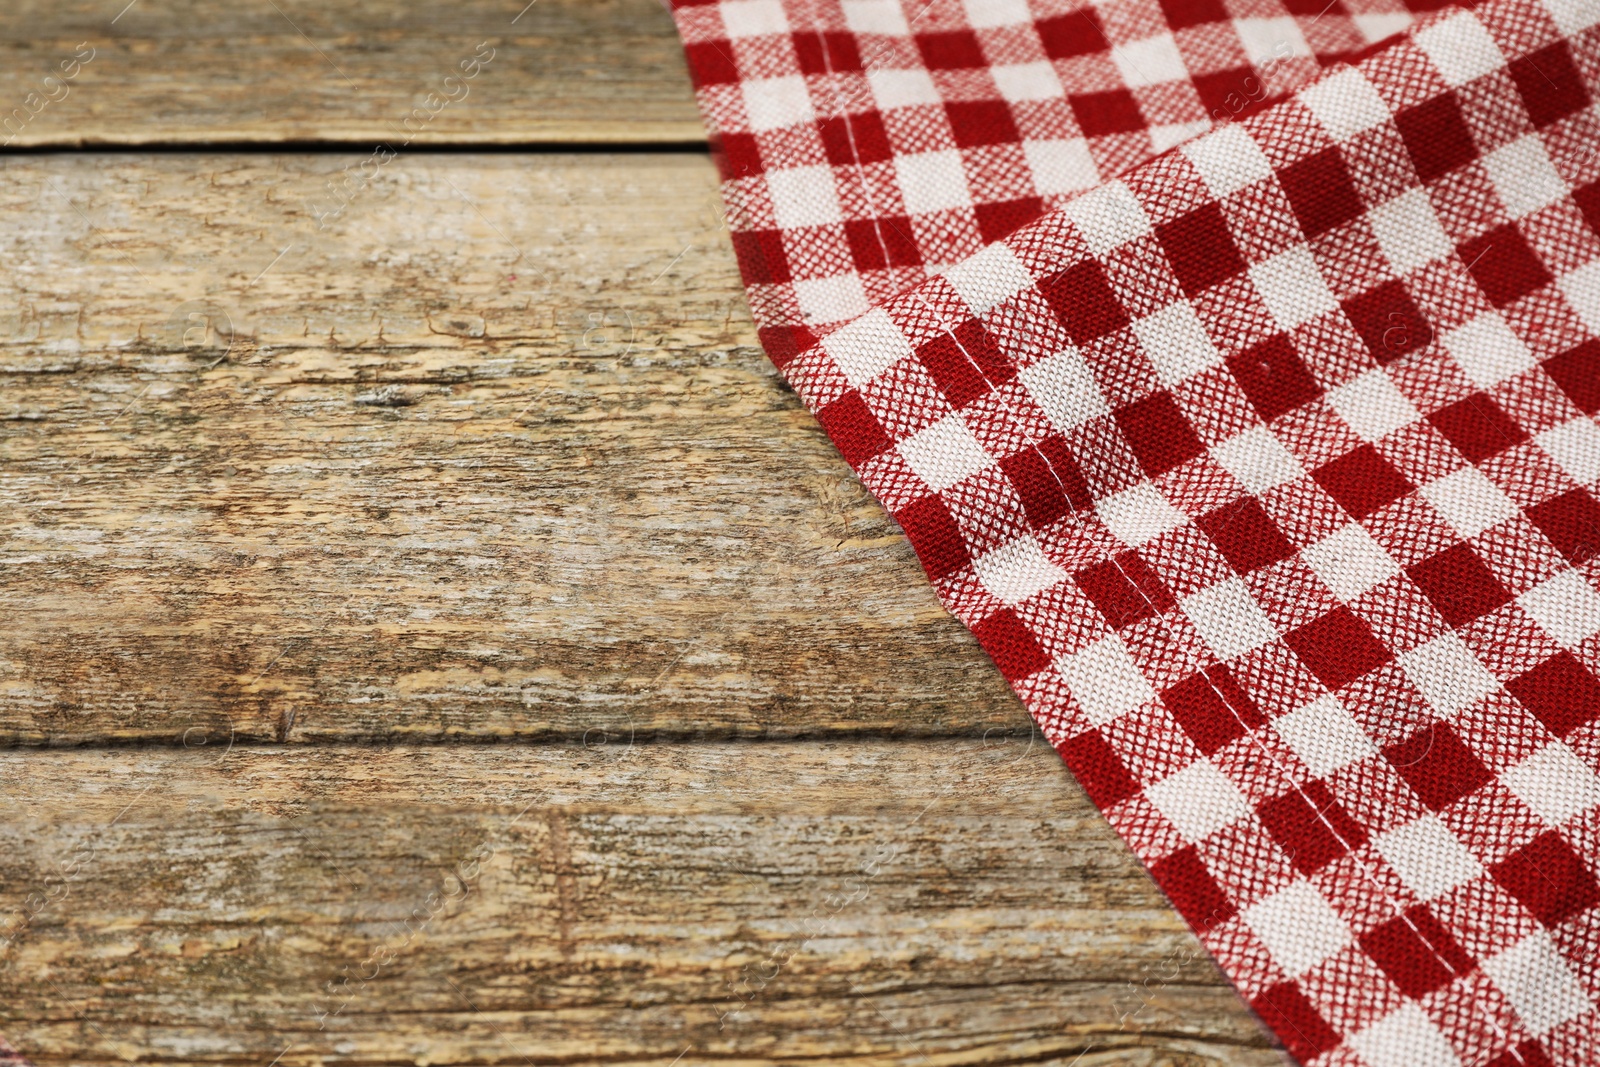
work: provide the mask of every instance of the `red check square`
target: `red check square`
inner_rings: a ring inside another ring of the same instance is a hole
[[[1394,466],[1381,456],[1372,445],[1363,445],[1312,472],[1312,478],[1354,518],[1363,519],[1402,496],[1414,488]]]
[[[1287,195],[1306,237],[1314,237],[1357,218],[1363,213],[1364,207],[1352,183],[1342,155],[1337,148],[1328,148],[1277,172],[1277,179]]]
[[[1477,158],[1478,149],[1462,113],[1457,97],[1452,93],[1437,97],[1425,103],[1398,113],[1394,121],[1403,139],[1418,176],[1426,184]]]
[[[1178,910],[1195,929],[1204,932],[1233,917],[1237,912],[1237,908],[1213,878],[1194,848],[1190,846],[1152,864],[1150,870],[1152,876]]]
[[[1459,544],[1407,568],[1407,574],[1451,626],[1460,627],[1509,602],[1512,595],[1467,545]]]
[[[1091,599],[1113,629],[1122,629],[1136,622],[1164,613],[1175,605],[1176,600],[1160,579],[1135,551],[1122,552],[1111,559],[1076,573],[1074,579],[1081,589]]]
[[[1600,717],[1600,682],[1569,652],[1563,651],[1548,659],[1533,669],[1506,682],[1506,689],[1556,736],[1564,738],[1575,730]]]
[[[1393,659],[1393,652],[1374,636],[1370,627],[1347,608],[1339,608],[1306,625],[1284,635],[1284,642],[1328,690],[1335,691]]]
[[[1322,395],[1322,390],[1295,350],[1287,334],[1277,334],[1267,340],[1226,361],[1228,369],[1262,419],[1268,422],[1311,401]]]
[[[1174,272],[1187,295],[1191,297],[1242,272],[1244,264],[1219,207],[1213,204],[1157,228],[1157,234]]]
[[[1162,702],[1202,753],[1209,756],[1265,722],[1265,716],[1223,665],[1214,665],[1165,690],[1161,695]]]
[[[1586,490],[1578,488],[1527,508],[1524,512],[1569,563],[1578,564],[1594,557],[1600,550],[1600,503]]]
[[[1543,128],[1588,106],[1590,99],[1566,41],[1558,42],[1511,62],[1508,68],[1534,125]]]
[[[1485,393],[1479,392],[1428,415],[1429,422],[1445,436],[1458,451],[1471,462],[1478,463],[1529,439],[1529,433]]]
[[[1590,339],[1544,362],[1543,367],[1573,403],[1586,414],[1593,415],[1600,411],[1600,340]],[[1596,218],[1600,220],[1600,197],[1596,197],[1597,211]],[[1595,189],[1600,193],[1600,184]],[[1596,228],[1600,234],[1600,224]]]
[[[1083,733],[1068,739],[1057,746],[1062,758],[1090,798],[1102,809],[1108,808],[1137,794],[1139,790],[1137,784],[1112,747],[1098,730]]]
[[[1144,471],[1151,477],[1161,475],[1203,452],[1204,447],[1192,427],[1179,410],[1170,393],[1163,391],[1116,411],[1113,416]]]
[[[1325,782],[1313,779],[1300,789],[1285,793],[1259,806],[1258,813],[1269,832],[1302,874],[1313,874],[1368,840],[1367,830],[1347,813],[1332,794]]]
[[[895,514],[895,518],[911,543],[930,579],[936,582],[960,571],[971,563],[971,558],[965,538],[945,503],[938,495],[931,495],[917,501]]]
[[[1340,1035],[1315,1008],[1296,983],[1283,982],[1268,989],[1252,1002],[1252,1008],[1283,1037],[1286,1050],[1299,1061],[1307,1062],[1339,1045]]]
[[[1255,497],[1247,497],[1200,517],[1195,523],[1217,547],[1235,570],[1242,575],[1294,556],[1295,548],[1268,515]]]
[[[1401,743],[1383,748],[1384,755],[1423,802],[1434,811],[1443,810],[1492,780],[1493,775],[1446,724],[1437,723],[1420,731]]]
[[[1507,223],[1461,245],[1457,253],[1492,304],[1498,307],[1504,307],[1548,285],[1553,279],[1543,262],[1533,251],[1519,227]]]
[[[1432,339],[1432,330],[1402,283],[1391,280],[1361,294],[1341,302],[1341,307],[1374,358],[1381,365],[1390,364],[1411,352],[1424,348]]]
[[[1363,948],[1394,982],[1404,996],[1420,998],[1471,972],[1477,965],[1426,906],[1417,906],[1361,935],[1360,941]]]
[[[1600,887],[1593,874],[1557,831],[1549,831],[1541,835],[1491,869],[1493,879],[1520,902],[1545,926],[1554,927],[1600,903]]]
[[[1082,346],[1127,327],[1131,319],[1112,291],[1103,271],[1097,263],[1085,262],[1043,280],[1038,287],[1042,295],[1075,344]]]

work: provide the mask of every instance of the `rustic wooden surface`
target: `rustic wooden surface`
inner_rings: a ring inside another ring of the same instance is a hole
[[[970,635],[939,607],[907,545],[758,350],[719,213],[713,168],[704,156],[425,156],[397,158],[324,230],[303,214],[303,195],[346,162],[341,156],[60,156],[11,159],[0,189],[0,523],[0,616],[23,623],[0,628],[0,737],[35,745],[136,738],[173,740],[192,725],[229,726],[248,738],[285,741],[452,736],[581,737],[591,729],[632,730],[642,737],[977,733],[1026,723],[1017,702]]]
[[[760,354],[738,280],[702,140],[670,20],[653,0],[344,4],[24,1],[0,13],[0,89],[18,104],[85,41],[96,50],[62,97],[27,118],[12,146],[147,145],[161,152],[22,154],[0,164],[0,872],[0,1030],[39,1064],[822,1064],[1250,1065],[1286,1062],[1047,748],[971,637],[938,606],[905,543]],[[538,151],[368,154],[482,40],[496,51],[465,97],[422,125],[415,146],[546,146]]]
[[[535,0],[466,0],[412,5],[383,0],[254,0],[248,3],[192,0],[10,0],[0,7],[0,123],[32,93],[40,94],[25,124],[0,130],[0,141],[22,146],[101,144],[164,145],[230,142],[413,140],[413,144],[648,143],[705,141],[672,19],[658,0]],[[494,56],[466,89],[442,85],[486,41]],[[405,134],[395,130],[431,93],[458,96],[426,121],[417,116]],[[69,82],[45,85],[79,50],[86,43],[93,55]]]
[[[0,909],[14,942],[0,980],[0,1021],[37,1062],[216,1064],[370,1064],[724,1063],[1282,1065],[1220,975],[1045,745],[1028,739],[754,744],[229,749],[216,737],[188,749],[3,755],[0,774],[22,783],[0,816]]]

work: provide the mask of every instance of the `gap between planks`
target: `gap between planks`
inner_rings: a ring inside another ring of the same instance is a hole
[[[772,409],[792,463],[822,463],[824,508],[852,518],[828,518],[797,567],[835,566],[842,547],[860,561],[845,583],[874,590],[859,610],[823,591],[845,628],[807,634],[794,613],[732,658],[767,663],[787,641],[792,689],[744,680],[731,693],[726,648],[685,656],[678,645],[704,630],[698,614],[666,616],[632,632],[634,652],[656,649],[684,663],[659,691],[616,683],[618,668],[580,639],[569,647],[592,661],[536,696],[535,709],[585,685],[608,696],[553,728],[520,694],[509,711],[494,690],[517,676],[437,626],[389,660],[335,643],[262,685],[290,649],[269,643],[294,627],[273,597],[305,581],[302,569],[252,609],[187,613],[199,628],[166,630],[154,659],[117,639],[149,619],[116,588],[116,560],[67,567],[68,599],[97,619],[94,639],[23,651],[23,685],[0,676],[0,725],[14,741],[89,742],[42,758],[27,751],[0,753],[10,780],[27,782],[26,813],[12,812],[0,865],[8,911],[60,863],[63,848],[97,857],[56,916],[44,916],[17,942],[29,968],[0,971],[0,1023],[39,1063],[1278,1064],[1283,1062],[1130,857],[1037,737],[985,660],[955,625],[931,605],[903,543],[846,474],[791,398],[751,358],[755,343],[742,311],[713,339],[680,320],[639,359],[601,352],[640,392],[662,388],[643,371],[665,355],[669,370],[704,379],[708,370],[738,398],[731,415]],[[355,352],[341,331],[375,290],[323,292],[297,342],[271,325],[295,291],[176,283],[163,259],[237,261],[238,283],[261,263],[245,264],[243,234],[269,233],[285,220],[221,211],[203,190],[188,221],[221,228],[229,239],[162,242],[151,226],[171,226],[195,192],[155,164],[158,211],[112,192],[113,226],[32,227],[12,254],[58,254],[53,240],[66,240],[68,284],[15,287],[29,309],[16,323],[42,343],[5,367],[6,383],[26,385],[7,420],[65,430],[76,470],[50,470],[39,454],[21,449],[33,484],[108,493],[160,473],[177,451],[158,414],[128,417],[126,436],[94,429],[134,410],[128,398],[173,398],[206,430],[239,418],[226,391],[265,389],[296,403],[295,418],[361,402],[361,396],[404,400],[375,406],[381,416],[440,416],[439,386],[535,388],[575,417],[595,389],[609,418],[636,400],[573,375],[572,338],[584,335],[555,313],[516,346],[493,337],[512,318],[480,276],[464,283],[460,268],[428,250],[418,277],[433,303],[456,307],[408,336],[403,312],[391,333],[396,343],[353,375],[307,359],[310,318],[332,316],[326,353]],[[28,49],[0,67],[0,94],[18,97],[80,38],[103,43],[72,95],[33,117],[12,146],[40,154],[102,142],[104,159],[308,156],[307,177],[325,179],[343,154],[363,157],[458,56],[497,6],[461,3],[441,33],[377,24],[387,5],[282,13],[199,0],[127,7],[113,35],[98,4],[20,3],[0,14],[0,53],[26,38]],[[407,146],[407,156],[671,153],[704,158],[704,142],[671,21],[650,0],[543,0],[516,32],[496,38],[497,59],[471,99],[440,112]],[[458,870],[462,843],[501,830],[507,838],[475,882],[471,903],[422,937],[384,941],[410,908]],[[810,902],[859,884],[872,844],[897,840],[905,867],[833,915],[828,938],[796,940],[782,922]],[[176,312],[239,313],[237,335],[257,373],[226,360],[198,381]],[[394,949],[381,979],[359,985],[364,1003],[335,1017],[336,1046],[310,1015],[343,962]],[[475,716],[491,737],[592,737],[596,721],[608,743],[366,747],[388,716],[414,739],[484,740],[462,733]],[[740,301],[722,234],[688,227],[723,262],[708,275],[693,255],[674,277],[732,307]],[[280,442],[257,441],[169,474],[259,477]],[[782,951],[782,987],[736,1004],[733,1033],[704,1012]],[[813,729],[850,741],[730,744],[694,739],[690,708],[709,711],[710,731],[774,739]],[[58,515],[25,493],[27,551],[66,550]],[[633,265],[613,260],[577,274],[575,292],[638,288]],[[522,238],[508,215],[475,209],[479,220],[431,212],[452,231],[494,244],[479,222]],[[354,692],[389,689],[377,716],[318,721]],[[678,744],[619,746],[611,735],[642,708],[659,735]],[[40,385],[74,359],[92,394],[74,405]],[[197,674],[187,668],[197,642],[245,649]],[[904,652],[906,665],[839,655],[840,640]],[[723,429],[689,391],[684,438]],[[653,238],[580,204],[633,251]],[[179,748],[95,748],[109,740],[157,741],[179,720]],[[222,745],[232,737],[298,736],[319,746]],[[394,188],[368,202],[374,214],[416,211]],[[877,701],[827,678],[858,672],[881,687]],[[536,817],[514,842],[505,829],[532,796]],[[325,252],[320,272],[360,271],[359,260]],[[189,558],[186,578],[215,580],[225,567]],[[152,432],[160,456],[134,457],[129,437]],[[570,446],[536,414],[532,428],[560,453]],[[107,509],[77,530],[117,537]],[[158,537],[127,547],[162,556],[180,543]],[[406,672],[428,667],[438,688],[418,692]],[[178,693],[139,689],[152,666]],[[155,285],[129,300],[129,270]],[[497,358],[488,376],[463,368],[476,357]],[[646,959],[617,954],[623,931]],[[878,740],[902,730],[943,740]]]

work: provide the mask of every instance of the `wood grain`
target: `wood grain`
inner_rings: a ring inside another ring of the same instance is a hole
[[[969,633],[940,608],[908,546],[759,351],[720,218],[712,165],[697,156],[403,156],[387,164],[323,229],[304,210],[340,156],[45,156],[8,161],[0,188],[0,560],[0,740],[38,745],[135,738],[172,741],[196,726],[291,742],[361,738],[580,737],[593,730],[646,738],[965,733],[1027,726],[1022,709]]]
[[[478,1064],[712,1063],[1285,1065],[1285,1061],[1046,746],[1029,740],[600,746],[233,747],[217,739],[185,749],[0,754],[0,775],[25,783],[0,810],[0,914],[11,939],[0,981],[0,1027],[39,1063],[269,1064]]]
[[[535,0],[466,0],[420,5],[364,0],[328,4],[297,0],[239,4],[210,0],[21,0],[0,6],[0,141],[17,146],[196,144],[224,142],[409,141],[414,144],[648,143],[705,141],[672,19],[657,0]],[[444,84],[486,41],[494,56],[468,84]],[[84,44],[89,60],[65,68]],[[427,103],[429,92],[450,103]]]
[[[445,5],[20,0],[0,10],[0,139],[15,147],[237,145],[250,153],[8,157],[0,188],[0,746],[0,1029],[40,1065],[783,1064],[1279,1065],[1286,1061],[1031,727],[982,651],[938,605],[905,543],[758,351],[727,240],[701,126],[670,19],[654,0],[463,0]],[[420,155],[422,146],[551,146],[674,145],[673,155]],[[429,102],[488,48],[464,96]],[[260,146],[321,144],[330,154],[260,154]]]

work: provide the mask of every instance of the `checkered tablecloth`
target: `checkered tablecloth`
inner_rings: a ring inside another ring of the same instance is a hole
[[[722,164],[733,242],[766,348],[864,482],[903,526],[946,606],[973,631],[1092,797],[1287,1050],[1307,1065],[1600,1065],[1600,426],[1600,0],[1502,0],[1417,15],[1393,0],[1130,0],[1092,5],[1026,0],[679,0],[675,13]]]

